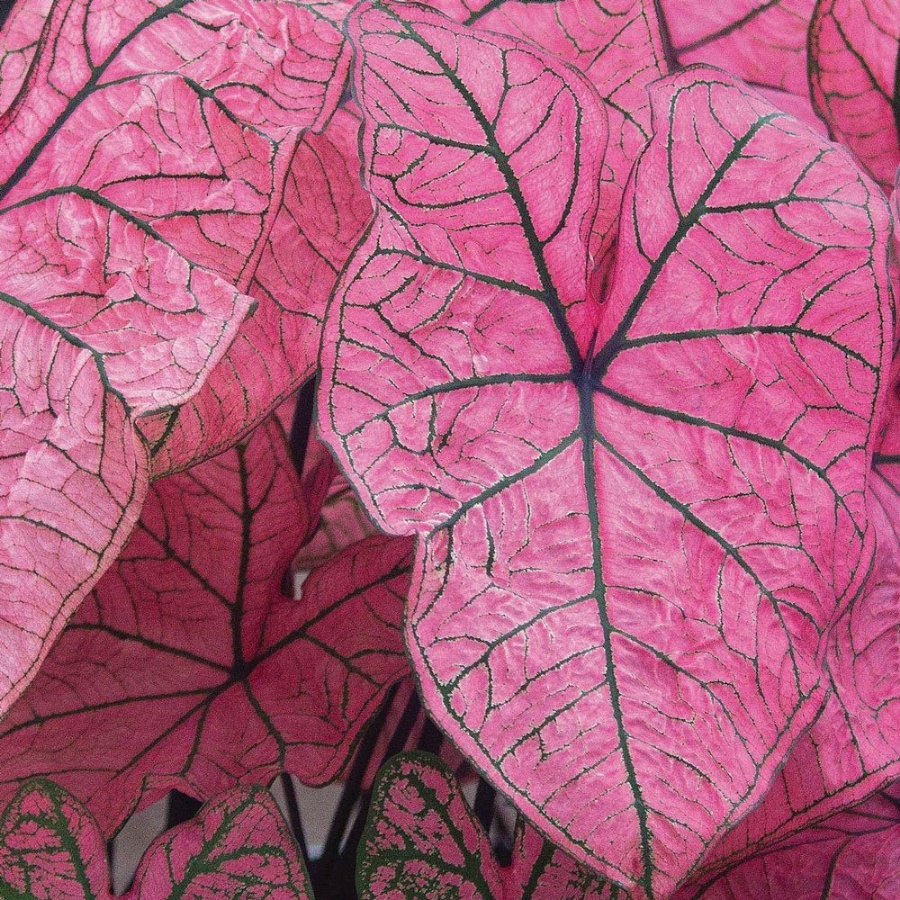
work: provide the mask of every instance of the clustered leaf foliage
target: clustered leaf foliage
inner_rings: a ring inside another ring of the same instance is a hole
[[[287,773],[312,786],[341,778],[372,797],[357,825],[356,893],[365,900],[472,897],[481,900],[895,900],[900,893],[900,420],[898,169],[900,165],[900,0],[432,0],[15,0],[0,26],[0,810],[0,896],[111,898],[107,846],[130,816],[176,788],[206,805],[151,844],[126,895],[134,900],[215,896],[313,900],[316,870],[265,787]],[[518,810],[502,866],[483,801],[494,788]],[[484,778],[471,809],[449,764]],[[366,762],[384,726],[386,763],[376,777]],[[404,714],[386,725],[388,703],[409,697]]]

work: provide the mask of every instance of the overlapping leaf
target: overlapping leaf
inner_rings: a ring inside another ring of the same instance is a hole
[[[807,33],[816,0],[732,0],[726,3],[697,3],[690,0],[659,0],[659,6],[671,43],[671,50],[678,64],[706,63],[718,66],[739,75],[751,84],[780,90],[804,97],[808,96],[807,69]]]
[[[48,658],[37,679],[6,718],[0,738],[0,786],[7,797],[22,779],[38,774],[53,777],[89,805],[107,835],[115,831],[137,804],[146,805],[172,786],[207,798],[237,782],[266,781],[285,769],[314,784],[330,780],[342,769],[359,733],[378,706],[388,686],[407,671],[399,625],[408,581],[410,541],[378,536],[352,546],[308,577],[301,601],[280,595],[281,575],[307,533],[309,520],[279,424],[272,421],[229,453],[153,484],[140,522],[123,554],[82,606]]]
[[[851,806],[900,777],[897,749],[900,738],[900,507],[900,486],[879,473],[872,480],[872,519],[878,541],[877,554],[863,593],[838,623],[832,635],[828,663],[833,689],[820,716],[794,747],[785,766],[758,807],[732,829],[709,853],[702,869],[712,873],[795,837],[813,823],[820,822],[830,814]]]
[[[237,788],[218,797],[204,806],[192,820],[161,836],[148,849],[136,873],[134,887],[125,895],[127,900],[171,900],[176,897],[195,898],[264,898],[268,900],[313,900],[313,893],[305,867],[297,846],[270,793],[259,788]]]
[[[338,101],[346,55],[339,30],[324,14],[342,14],[342,4],[302,5],[272,2],[176,0],[154,6],[131,0],[111,5],[90,0],[56,0],[35,46],[36,5],[12,17],[2,34],[4,68],[22,84],[0,118],[0,301],[3,311],[0,387],[3,454],[0,493],[0,647],[0,713],[19,695],[66,620],[127,539],[146,490],[148,464],[144,443],[133,431],[136,419],[180,406],[197,393],[253,306],[245,290],[275,216],[299,127],[321,123]]]
[[[454,778],[441,762],[429,754],[409,753],[393,757],[379,773],[358,858],[357,883],[362,900],[407,900],[419,897],[446,900],[465,897],[474,900],[612,900],[625,894],[572,860],[520,820],[517,825],[511,866],[501,869],[493,857],[489,838],[467,805]]]
[[[868,571],[873,546],[864,497],[889,324],[887,269],[888,210],[845,153],[717,74],[688,71],[655,91],[656,135],[638,163],[626,194],[614,281],[602,307],[585,302],[586,227],[592,215],[599,120],[577,81],[535,50],[496,38],[491,44],[416,7],[383,4],[359,7],[348,28],[358,52],[355,85],[366,118],[363,142],[366,184],[382,205],[372,231],[350,263],[323,340],[322,431],[382,527],[420,533],[407,638],[427,703],[443,728],[547,835],[615,880],[661,896],[688,872],[712,841],[760,799],[792,744],[820,709],[823,636]]]
[[[834,137],[849,146],[874,179],[889,193],[893,188],[900,159],[900,27],[900,4],[895,0],[818,0],[810,30],[810,81],[813,104],[828,124]]]
[[[692,885],[678,892],[675,900],[824,900],[893,900],[900,891],[900,815],[898,811],[898,790],[894,789],[875,796],[859,807],[833,816],[817,827],[806,830],[769,853],[755,856],[710,882]]]
[[[131,889],[124,895],[128,900],[171,900],[176,897],[264,897],[270,900],[313,900],[308,877],[294,841],[269,792],[258,788],[237,788],[201,809],[195,818],[158,838],[146,852]],[[8,900],[111,900],[105,841],[89,811],[78,800],[54,783],[40,778],[23,786],[6,809],[0,827],[0,894]]]
[[[359,180],[358,121],[345,111],[338,111],[322,134],[305,133],[296,149],[278,212],[246,292],[259,303],[253,316],[246,320],[221,362],[214,368],[197,396],[173,413],[162,413],[142,429],[158,448],[153,460],[155,474],[174,471],[226,448],[258,422],[281,399],[311,375],[316,368],[322,316],[340,271],[371,216],[371,204]]]
[[[639,150],[650,136],[650,108],[647,85],[667,71],[655,12],[652,3],[645,0],[565,0],[558,2],[524,2],[519,0],[433,0],[430,4],[459,23],[527,40],[581,70],[607,104],[610,137],[602,175],[604,185],[600,202],[612,208],[618,207],[626,178]],[[597,244],[591,249],[601,268],[595,281],[598,290],[606,272],[606,258],[615,232],[597,233]]]

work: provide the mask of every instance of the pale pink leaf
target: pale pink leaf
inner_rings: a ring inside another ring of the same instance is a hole
[[[57,785],[45,779],[36,779],[23,785],[6,808],[0,823],[0,895],[6,900],[111,900],[105,842],[90,814],[81,803]]]
[[[204,799],[239,782],[265,782],[286,769],[309,783],[325,783],[342,770],[357,738],[392,683],[408,671],[399,626],[408,582],[410,541],[378,536],[352,546],[308,577],[301,601],[280,594],[282,574],[308,533],[310,520],[279,424],[272,420],[229,452],[185,472],[154,482],[131,541],[59,639],[35,681],[4,721],[0,741],[0,792],[7,797],[24,777],[48,774],[89,805],[107,835],[114,832],[136,806],[149,804],[172,786]]]
[[[511,866],[502,869],[493,856],[488,837],[466,803],[456,781],[442,762],[427,753],[408,753],[392,757],[380,771],[373,792],[370,810],[359,852],[357,875],[362,900],[410,900],[417,897],[439,900],[613,900],[625,896],[619,888],[604,882],[544,839],[532,828],[520,820],[516,829]]]
[[[806,98],[809,93],[807,78],[807,33],[816,0],[732,0],[722,3],[699,3],[694,0],[657,0],[677,64],[706,63],[726,69],[751,84],[778,89]]]
[[[306,133],[297,147],[285,185],[281,205],[246,292],[258,302],[254,315],[247,318],[221,362],[215,367],[198,395],[173,413],[163,413],[141,427],[155,445],[154,471],[157,475],[177,470],[227,447],[257,424],[278,402],[311,376],[316,368],[322,316],[338,275],[372,214],[371,204],[359,180],[358,120],[342,110],[336,113],[323,134]]]
[[[127,900],[171,900],[176,897],[188,900],[222,899],[261,900],[314,900],[307,872],[298,848],[271,794],[262,788],[236,788],[209,802],[191,820],[159,837],[146,852],[135,876],[134,886],[125,896]]]
[[[770,852],[757,854],[714,879],[688,885],[676,894],[674,900],[895,900],[900,892],[900,792],[895,787],[870,799],[854,809],[836,814],[816,827],[799,833]]]
[[[828,124],[835,139],[847,145],[870,174],[889,193],[893,188],[900,159],[900,33],[900,0],[819,0],[810,30],[810,80],[812,99],[818,112]]]
[[[245,293],[270,230],[300,126],[322,124],[340,98],[347,54],[335,17],[347,8],[341,3],[310,5],[271,2],[179,0],[153,5],[142,1],[56,0],[35,42],[37,5],[23,3],[2,32],[1,58],[21,85],[0,117],[0,298],[4,315],[0,344],[0,425],[3,447],[0,493],[0,714],[24,688],[66,620],[124,543],[139,513],[148,480],[147,449],[134,427],[137,419],[178,408],[198,393],[254,304]]]
[[[888,208],[844,152],[718,73],[688,71],[655,89],[656,134],[639,160],[626,193],[613,286],[598,309],[585,300],[584,265],[596,174],[596,120],[577,80],[535,51],[466,31],[414,6],[359,6],[348,27],[357,49],[356,90],[364,110],[364,177],[381,205],[375,225],[347,267],[323,339],[322,432],[381,528],[420,535],[406,635],[426,703],[442,728],[546,835],[611,878],[661,896],[688,873],[711,843],[761,798],[794,741],[811,723],[824,699],[821,675],[824,634],[863,581],[874,549],[864,500],[881,371],[889,354]],[[510,109],[528,109],[529,123],[517,141],[506,134]]]

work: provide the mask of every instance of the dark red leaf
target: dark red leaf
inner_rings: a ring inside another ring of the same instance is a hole
[[[239,782],[264,782],[286,769],[310,783],[325,783],[341,771],[360,732],[379,705],[388,686],[408,671],[399,628],[408,581],[410,541],[378,536],[353,545],[308,577],[301,601],[280,595],[282,573],[307,533],[308,515],[279,425],[272,420],[236,448],[208,462],[155,483],[128,546],[81,608],[54,648],[34,683],[6,718],[0,738],[1,792],[8,796],[22,779],[39,774],[53,777],[89,805],[107,835],[113,832],[138,804],[147,805],[172,786],[204,799]]]
[[[376,224],[349,264],[323,339],[322,432],[381,528],[420,535],[408,620],[408,642],[426,703],[444,730],[549,838],[605,875],[659,897],[675,886],[723,832],[759,801],[791,747],[821,708],[823,636],[864,580],[874,548],[864,496],[891,328],[887,259],[889,211],[846,154],[716,72],[685,72],[655,90],[655,136],[639,160],[626,191],[616,270],[604,306],[586,302],[586,255],[602,120],[579,79],[534,49],[493,35],[490,42],[416,6],[382,4],[357,7],[348,31],[358,49],[355,85],[364,113],[364,178],[381,205]]]

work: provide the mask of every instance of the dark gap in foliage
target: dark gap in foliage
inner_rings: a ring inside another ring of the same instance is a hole
[[[14,4],[14,0],[0,0],[0,28],[2,28],[12,10]]]
[[[310,436],[312,432],[314,414],[317,378],[308,379],[297,393],[296,403],[289,438],[289,443],[291,458],[298,476],[302,476]]]

